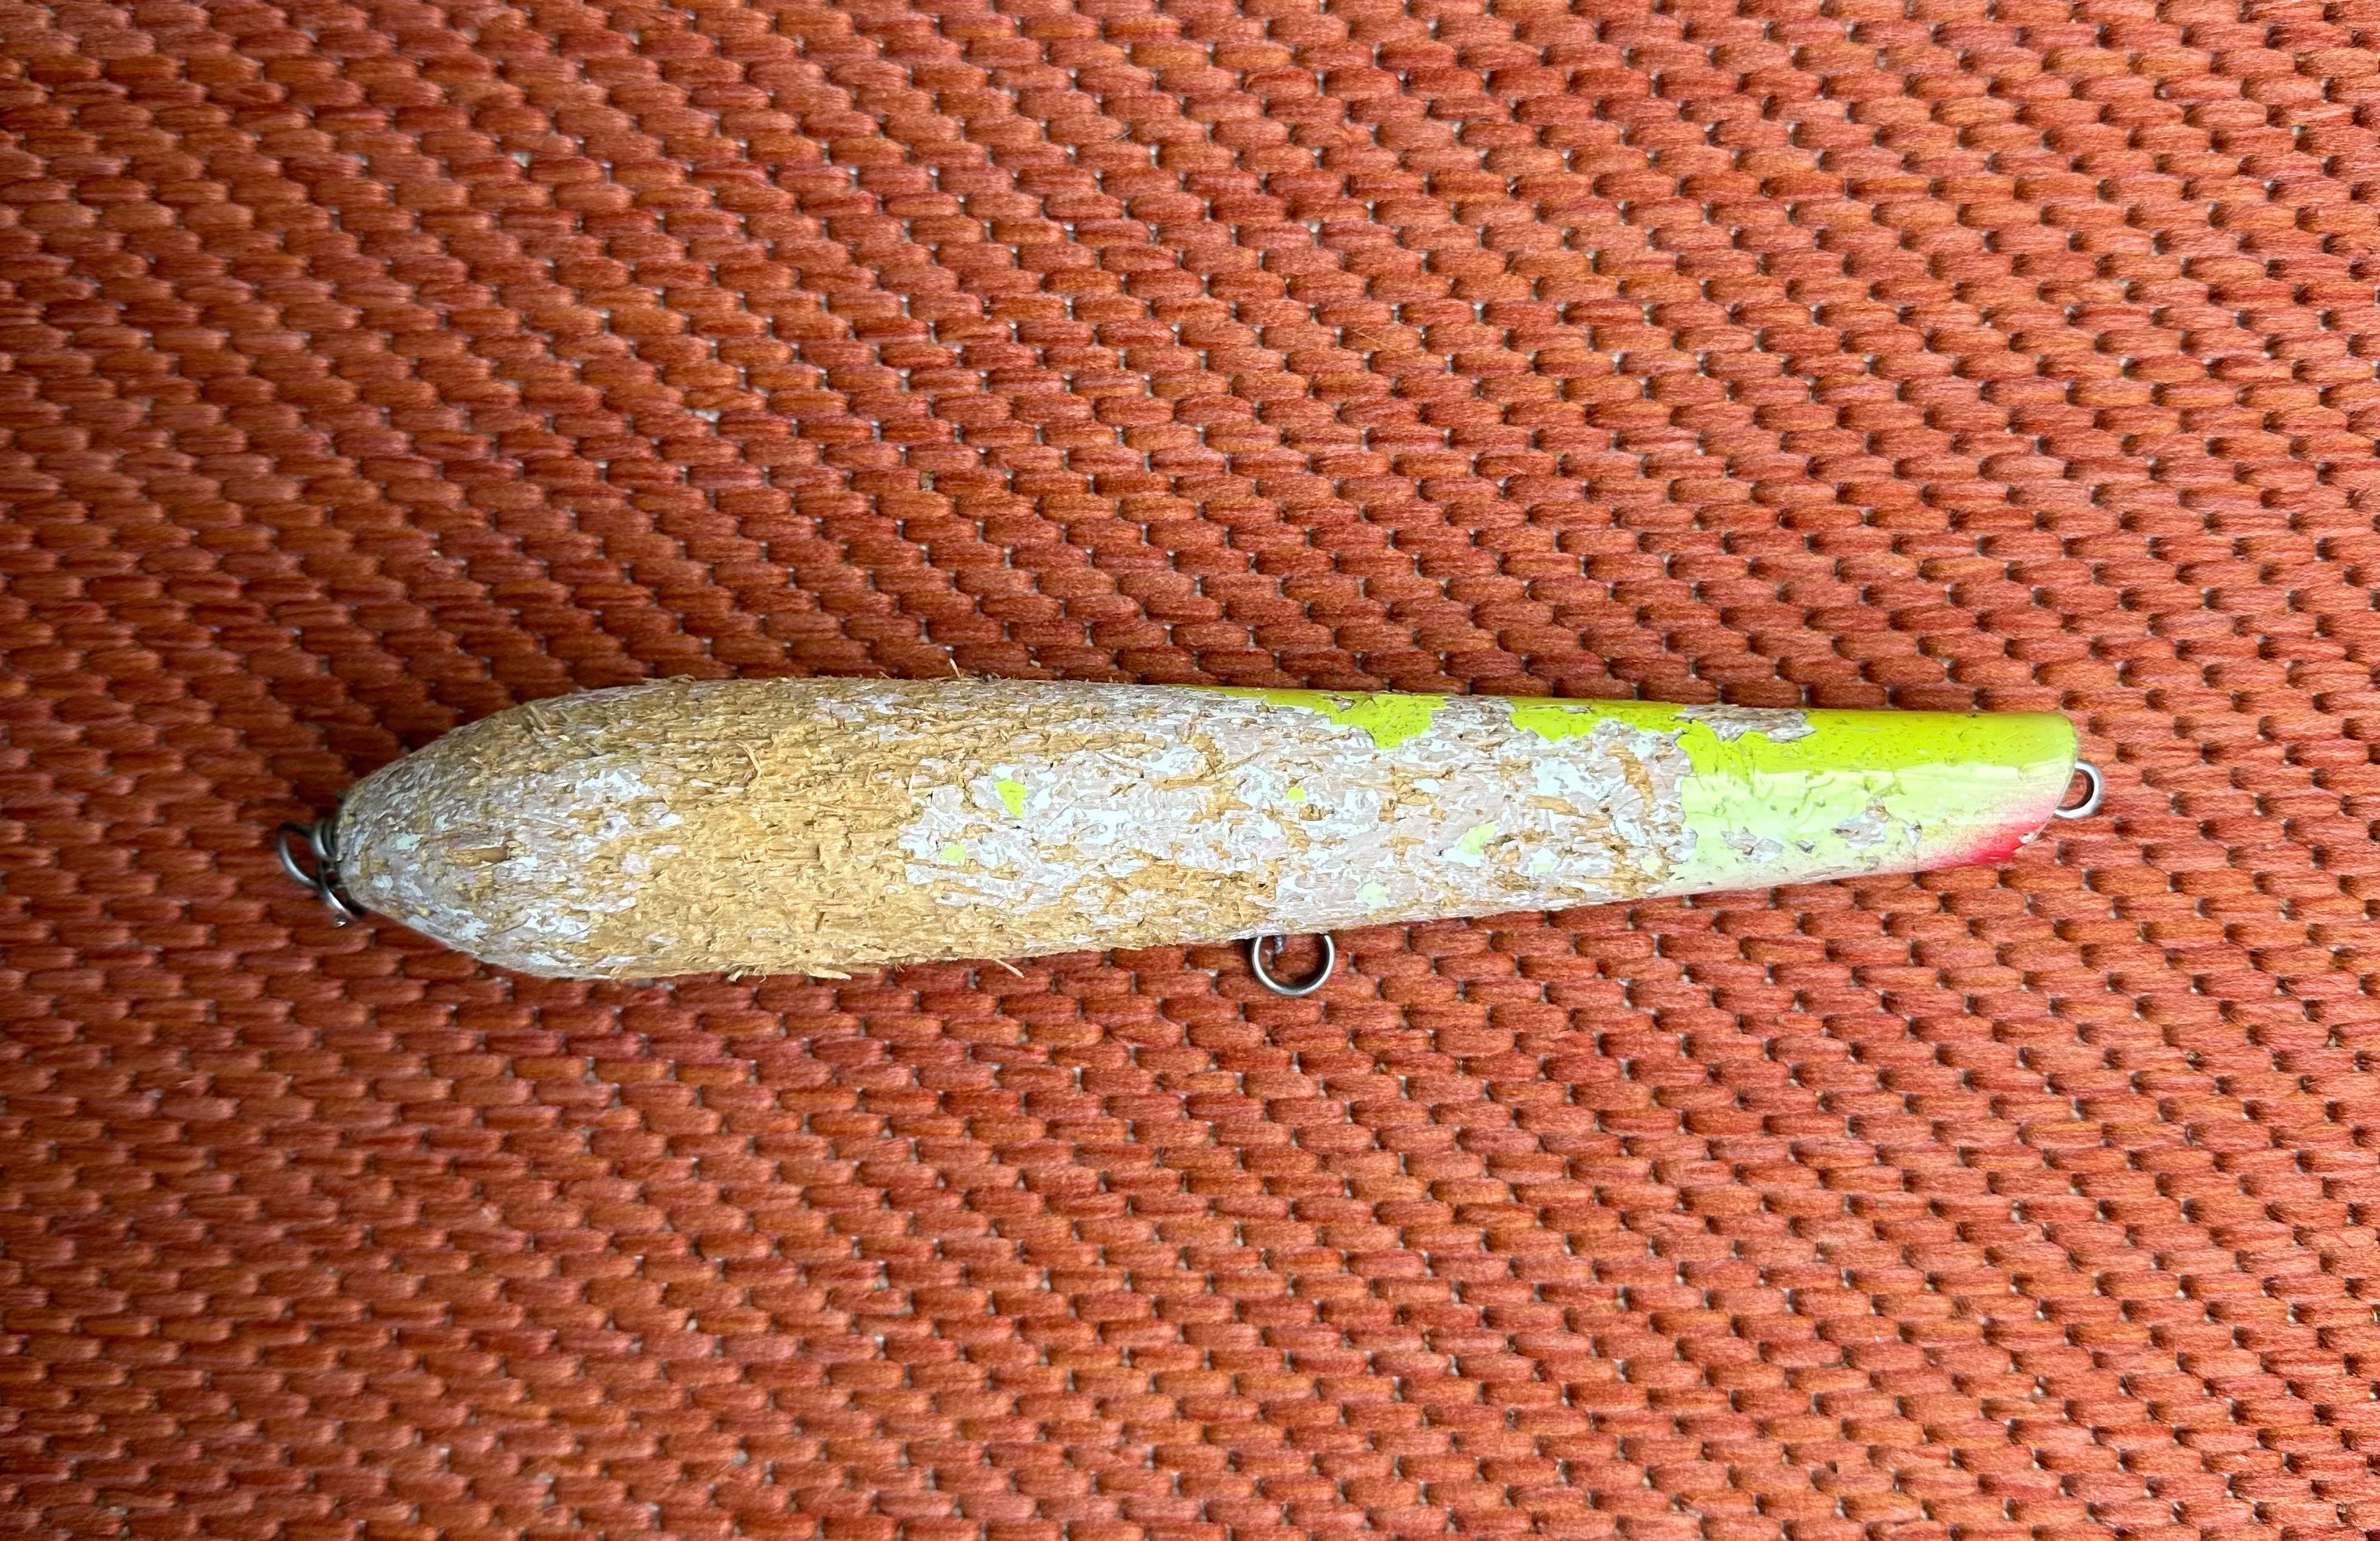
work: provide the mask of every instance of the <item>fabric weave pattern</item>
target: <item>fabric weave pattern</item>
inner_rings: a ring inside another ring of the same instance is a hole
[[[856,1541],[1203,1541],[1383,1533],[1755,1541],[2352,1536],[2380,1526],[2380,1110],[2374,1005],[2380,459],[2380,6],[2370,0],[847,0],[634,5],[65,0],[0,7],[0,1535],[407,1541],[601,1532]],[[508,979],[380,923],[344,929],[277,872],[267,837],[404,749],[515,701],[666,674],[949,673],[2073,714],[2110,783],[2106,809],[1997,868],[1342,935],[1342,977],[1310,1001],[1267,997],[1225,948],[637,989]]]

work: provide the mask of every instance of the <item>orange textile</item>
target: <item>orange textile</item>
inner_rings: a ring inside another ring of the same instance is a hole
[[[613,1532],[854,1541],[1276,1541],[1369,1532],[1682,1541],[2354,1536],[2380,1526],[2380,1013],[2374,1008],[2380,458],[2380,2],[2335,0],[696,0],[677,5],[60,0],[0,13],[0,1535],[399,1541]],[[1870,707],[2066,710],[2109,775],[2107,807],[1995,868],[1342,935],[1342,975],[1309,1001],[1267,996],[1226,947],[805,979],[600,987],[506,978],[380,922],[344,929],[275,868],[267,836],[409,746],[514,701],[662,674],[964,673]]]

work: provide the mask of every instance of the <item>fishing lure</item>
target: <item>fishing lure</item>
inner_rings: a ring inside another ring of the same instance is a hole
[[[1284,994],[1310,991],[1329,974],[1285,985],[1267,967],[1283,934],[1437,919],[1998,861],[2034,837],[2051,817],[2095,810],[2101,786],[2064,716],[1829,710],[1057,683],[838,680],[664,681],[524,704],[455,731],[362,780],[330,820],[281,830],[282,862],[343,916],[375,910],[491,964],[538,976],[643,978],[703,972],[836,976],[901,963],[1247,939],[1259,977]],[[2077,772],[2089,783],[2082,804],[2061,808]]]

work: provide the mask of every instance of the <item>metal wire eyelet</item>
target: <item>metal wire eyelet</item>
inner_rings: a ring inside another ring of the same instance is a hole
[[[2095,813],[2101,806],[2105,791],[2105,776],[2095,764],[2086,760],[2076,760],[2073,773],[2086,779],[2088,789],[2083,800],[2070,807],[2062,806],[2053,810],[2055,817],[2067,819],[2082,819]]]
[[[286,874],[313,892],[332,912],[336,925],[345,926],[361,918],[364,912],[346,892],[338,873],[335,843],[336,810],[330,816],[313,824],[284,823],[275,831],[274,850]],[[311,869],[299,861],[298,853],[300,846],[310,856]]]
[[[1335,943],[1328,933],[1318,935],[1323,956],[1318,971],[1305,980],[1293,984],[1278,980],[1269,972],[1266,962],[1268,949],[1276,957],[1287,939],[1280,934],[1253,938],[1248,944],[1251,971],[1264,987],[1279,995],[1294,998],[1308,996],[1320,989],[1333,975],[1336,960]]]

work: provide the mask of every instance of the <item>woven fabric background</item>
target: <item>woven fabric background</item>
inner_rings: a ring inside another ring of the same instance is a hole
[[[1682,1541],[2357,1536],[2380,1524],[2380,1011],[2374,1011],[2380,537],[2380,3],[2353,0],[703,0],[676,5],[62,0],[0,5],[0,1535],[406,1541],[610,1531],[878,1541],[1273,1541],[1366,1532]],[[408,746],[513,701],[661,674],[952,672],[987,674],[2071,712],[2111,780],[2107,809],[1997,868],[1345,935],[1345,973],[1313,1001],[1269,998],[1225,947],[906,970],[890,978],[597,987],[508,979],[381,923],[344,929],[276,871],[265,838]]]

